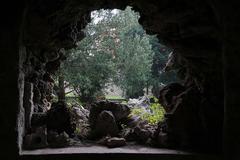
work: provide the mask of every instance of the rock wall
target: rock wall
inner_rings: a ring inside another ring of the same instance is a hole
[[[36,113],[45,112],[49,109],[51,101],[51,95],[53,87],[53,80],[51,76],[58,68],[61,62],[65,59],[64,54],[64,49],[73,48],[77,41],[81,40],[84,36],[81,31],[90,19],[90,11],[103,8],[117,8],[122,9],[129,5],[133,6],[133,9],[140,12],[141,16],[140,22],[149,34],[157,34],[161,41],[168,46],[173,48],[175,57],[173,65],[169,67],[179,69],[178,74],[184,81],[183,86],[187,89],[193,87],[200,93],[195,96],[202,95],[206,99],[207,103],[202,103],[202,99],[195,104],[201,107],[203,116],[212,115],[205,120],[207,124],[211,128],[217,125],[212,121],[223,122],[223,93],[222,62],[221,47],[222,41],[219,26],[219,21],[212,7],[207,3],[197,0],[190,2],[186,0],[182,1],[167,0],[157,1],[152,0],[148,1],[113,1],[109,0],[103,1],[97,1],[93,0],[86,2],[81,2],[74,0],[68,1],[62,0],[46,1],[35,0],[29,2],[26,8],[26,14],[23,28],[24,32],[23,39],[23,43],[26,48],[26,55],[20,55],[23,60],[23,67],[25,89],[24,90],[24,108],[20,110],[25,113],[25,126],[28,132],[32,112]],[[222,129],[218,127],[216,130],[209,131],[213,134]],[[190,118],[192,113],[188,111],[188,113]],[[216,114],[218,116],[213,118]]]
[[[224,99],[224,145],[225,159],[240,159],[240,131],[239,127],[237,127],[240,120],[239,100],[240,96],[239,91],[240,86],[239,85],[240,75],[238,75],[240,54],[238,53],[240,48],[239,43],[240,43],[239,38],[240,34],[239,29],[240,25],[239,22],[240,14],[237,9],[240,5],[240,3],[236,1],[224,1],[224,3],[218,6],[220,11],[223,15],[222,18],[224,29],[224,43],[223,48],[224,48],[223,52],[224,60],[224,90],[225,94]],[[226,9],[229,11],[226,13]]]
[[[239,65],[238,61],[239,57],[239,26],[238,22],[239,18],[239,2],[231,0],[221,2],[212,0],[198,1],[200,0],[188,1],[165,0],[157,1],[152,0],[148,1],[141,0],[139,1],[123,1],[119,0],[113,1],[108,0],[98,1],[93,0],[87,1],[81,1],[73,0],[69,1],[61,0],[55,0],[51,1],[42,0],[13,3],[9,1],[8,3],[1,6],[4,13],[1,13],[2,18],[0,43],[1,42],[1,76],[1,107],[0,117],[1,127],[5,129],[1,131],[1,143],[5,144],[1,153],[15,160],[18,154],[17,142],[17,135],[19,135],[19,147],[21,144],[21,139],[23,124],[24,111],[22,106],[23,88],[23,75],[18,69],[20,43],[19,45],[20,29],[22,33],[21,23],[24,21],[22,16],[25,8],[28,8],[24,30],[25,34],[23,42],[28,54],[31,52],[42,60],[43,55],[53,55],[61,48],[70,48],[74,46],[74,42],[82,37],[81,33],[78,29],[83,28],[89,18],[89,11],[101,8],[123,8],[128,4],[132,6],[142,14],[141,22],[149,33],[158,33],[160,38],[167,44],[175,49],[180,57],[179,61],[182,68],[182,73],[186,73],[186,68],[189,68],[188,73],[183,75],[188,81],[204,90],[207,96],[209,96],[212,102],[213,110],[222,109],[224,98],[225,100],[225,148],[227,159],[239,159],[239,136],[240,131],[237,126],[239,121],[239,96],[238,92],[239,84],[239,76],[234,73],[238,72]],[[225,96],[223,99],[222,69],[222,62],[221,56],[224,52],[224,72]],[[19,133],[15,129],[17,120],[15,115],[18,115]],[[224,35],[224,39],[223,46],[221,43],[222,35]],[[46,64],[46,62],[40,62],[40,64]],[[223,53],[221,49],[224,45]]]
[[[24,64],[25,82],[33,84],[33,102],[35,112],[45,112],[51,100],[51,95],[52,85],[51,74],[58,69],[59,65],[64,58],[63,48],[67,49],[74,47],[76,42],[82,39],[84,36],[81,31],[86,25],[89,20],[91,10],[106,8],[117,8],[122,9],[128,5],[132,5],[133,9],[140,12],[141,16],[140,22],[149,34],[157,34],[161,42],[174,49],[174,64],[170,67],[178,69],[179,76],[184,79],[184,84],[185,90],[194,86],[199,93],[195,96],[202,95],[207,103],[202,103],[201,100],[195,103],[201,108],[201,113],[206,119],[204,120],[212,135],[216,134],[222,130],[221,125],[223,121],[223,90],[222,67],[222,44],[221,29],[218,18],[210,4],[199,0],[192,1],[190,2],[186,0],[181,1],[169,0],[156,1],[152,0],[148,1],[111,1],[107,0],[103,1],[99,1],[91,0],[85,3],[74,0],[68,1],[57,1],[59,0],[49,1],[36,0],[30,2],[27,7],[26,22],[24,28],[24,45],[26,46],[27,54]],[[193,115],[185,115],[190,117]],[[216,129],[210,129],[216,127]]]
[[[18,108],[19,108],[18,112],[17,121],[18,141],[18,146],[20,150],[21,151],[23,140],[23,138],[25,134],[25,124],[26,120],[25,115],[25,109],[23,105],[24,97],[24,80],[23,65],[23,60],[26,55],[26,48],[23,46],[21,46],[19,50],[19,54],[21,55],[19,59],[19,71],[18,82],[19,100]]]
[[[21,69],[19,65],[19,61],[21,61],[19,54],[23,48],[20,43],[21,31],[21,25],[22,23],[25,3],[16,3],[16,6],[8,2],[0,6],[2,23],[0,27],[1,32],[0,41],[0,62],[1,60],[0,66],[1,70],[0,77],[1,96],[0,101],[1,110],[0,111],[0,121],[1,129],[0,133],[1,149],[1,157],[16,159],[18,155],[21,148],[22,135],[24,132],[24,112],[22,104],[23,102],[23,87],[24,89],[23,80],[24,76],[21,72]],[[8,13],[12,10],[11,14]]]

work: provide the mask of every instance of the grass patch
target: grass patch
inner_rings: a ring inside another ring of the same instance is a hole
[[[65,94],[65,97],[76,97],[76,95],[72,92]]]
[[[108,100],[125,100],[125,98],[121,96],[106,96],[104,97]]]

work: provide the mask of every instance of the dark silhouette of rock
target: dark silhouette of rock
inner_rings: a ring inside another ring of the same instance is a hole
[[[47,113],[34,113],[32,116],[31,123],[31,127],[36,127],[46,125],[47,121]]]
[[[33,84],[28,82],[27,81],[24,85],[24,91],[23,104],[25,111],[25,126],[26,130],[29,130],[31,127],[31,123],[32,115],[34,111],[33,96]]]
[[[96,123],[94,128],[92,128],[92,131],[95,137],[102,137],[108,135],[113,136],[117,136],[119,132],[119,129],[114,116],[111,111],[109,111],[103,110],[97,117]]]
[[[71,113],[67,107],[67,105],[63,102],[55,102],[57,103],[53,103],[50,110],[47,113],[47,121],[46,119],[47,129],[49,130],[58,131],[56,132],[61,133],[65,131],[70,137],[73,136],[75,129],[75,124],[72,124],[71,117]]]
[[[110,148],[120,147],[126,145],[126,140],[124,138],[112,137],[113,138],[109,138],[106,143],[106,145]]]
[[[172,83],[166,86],[161,89],[159,95],[160,95],[159,97],[159,101],[164,108],[166,112],[170,112],[173,108],[173,105],[175,105],[171,103],[173,103],[172,99],[176,96],[183,92],[185,89],[185,87],[178,83]]]
[[[144,123],[144,121],[141,122],[143,122],[141,125],[141,123],[137,126],[134,128],[134,131],[135,139],[138,143],[143,144],[150,144],[151,146],[152,142],[153,136],[156,129],[154,126],[150,125]]]
[[[64,147],[68,146],[70,144],[70,140],[68,134],[65,132],[60,133],[52,131],[48,131],[47,138],[48,144],[49,142],[49,147],[55,148]]]
[[[11,128],[16,126],[16,115],[18,115],[18,111],[24,112],[21,108],[21,96],[17,97],[19,101],[15,100],[11,101],[8,100],[8,94],[17,93],[16,87],[8,87],[11,86],[16,86],[16,70],[11,68],[19,67],[19,85],[26,81],[34,84],[34,106],[39,108],[38,112],[45,112],[42,100],[46,97],[46,90],[49,86],[42,89],[39,84],[43,77],[46,71],[53,72],[57,70],[60,63],[57,59],[61,56],[57,53],[61,48],[69,49],[76,46],[76,42],[82,39],[84,35],[81,31],[91,19],[90,11],[103,8],[123,8],[131,4],[141,15],[139,21],[147,31],[158,35],[166,45],[172,47],[176,56],[180,57],[176,66],[172,67],[178,67],[178,72],[185,81],[184,86],[186,89],[193,84],[204,97],[199,101],[193,102],[199,95],[195,97],[190,94],[185,94],[175,98],[171,97],[166,104],[172,104],[164,108],[169,112],[176,108],[175,113],[166,115],[167,121],[169,125],[169,133],[173,134],[170,127],[178,124],[187,130],[188,126],[198,126],[199,123],[204,126],[201,130],[206,136],[205,142],[209,142],[212,138],[212,143],[221,147],[221,137],[223,122],[223,105],[225,102],[225,130],[226,134],[227,150],[232,156],[232,152],[237,153],[233,146],[239,146],[240,143],[234,138],[240,135],[236,127],[239,119],[238,100],[239,95],[238,90],[239,76],[232,73],[238,72],[239,64],[237,60],[240,57],[236,53],[239,49],[239,34],[238,21],[239,17],[238,10],[232,7],[238,8],[238,2],[205,1],[198,0],[192,1],[187,0],[179,1],[171,1],[167,0],[155,1],[142,1],[136,0],[128,1],[106,1],[76,2],[75,0],[63,1],[46,1],[38,0],[33,3],[29,1],[20,4],[18,10],[13,10],[12,14],[7,14],[2,23],[3,27],[6,32],[2,32],[2,52],[5,56],[1,57],[3,68],[1,79],[7,85],[3,86],[2,106],[19,106],[19,108],[13,108],[5,109],[10,113],[5,115],[6,111],[2,111],[3,126],[7,128],[2,131],[4,135],[9,135],[10,138],[3,137],[3,141],[7,143],[11,140],[15,141],[16,133]],[[19,61],[14,60],[13,56],[19,51]],[[19,91],[20,95],[24,92],[20,86]],[[9,11],[13,5],[9,2]],[[19,128],[24,127],[20,121]],[[190,134],[194,137],[196,131]],[[100,111],[95,115],[100,115]],[[21,116],[26,117],[21,112]],[[223,86],[226,93],[223,92]],[[184,113],[183,117],[180,113]],[[209,146],[208,143],[204,146]]]
[[[48,146],[47,139],[47,130],[45,126],[41,127],[36,128],[35,133],[28,134],[24,137],[24,141],[23,146],[25,149],[33,149],[44,148]]]
[[[74,118],[79,120],[88,121],[89,115],[89,111],[81,106],[74,106],[71,108],[71,112],[73,113]]]
[[[122,138],[126,139],[126,141],[136,141],[136,134],[134,132],[134,128],[130,128],[126,127],[127,128],[122,129],[119,135],[121,136],[119,137],[124,137]]]
[[[157,136],[156,141],[158,142],[158,146],[188,148],[194,148],[200,150],[200,149],[209,150],[213,147],[216,148],[216,144],[212,143],[217,141],[208,131],[212,129],[207,128],[206,124],[210,122],[206,122],[208,117],[202,116],[208,114],[202,114],[203,110],[207,107],[211,108],[210,103],[202,103],[204,96],[199,89],[195,86],[190,86],[180,93],[176,94],[169,94],[168,101],[167,103],[171,105],[171,110],[166,110],[168,111],[165,115],[165,121],[158,125],[158,129],[156,131],[155,136]],[[174,91],[174,87],[167,87],[165,88],[170,88]],[[179,92],[183,89],[180,86]],[[212,117],[211,121],[214,121],[214,118]],[[179,86],[174,86],[178,88]]]
[[[94,128],[96,123],[96,120],[98,116],[103,110],[107,111],[111,111],[114,117],[116,122],[120,121],[121,120],[126,118],[130,113],[130,109],[127,105],[119,104],[113,102],[105,101],[101,101],[99,102],[93,103],[90,108],[89,121],[91,126]]]
[[[123,138],[115,137],[108,136],[104,137],[97,142],[99,144],[104,145],[110,148],[114,148],[119,147],[126,145],[126,140]]]
[[[45,125],[47,126],[47,130],[50,131],[55,131],[59,133],[65,132],[71,137],[73,136],[75,129],[76,125],[73,123],[72,116],[73,116],[72,114],[64,102],[55,102],[57,103],[53,103],[50,110],[45,113],[34,113],[31,120],[32,126],[30,127],[34,128]]]

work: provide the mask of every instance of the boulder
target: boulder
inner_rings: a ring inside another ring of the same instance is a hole
[[[114,115],[113,116],[112,112],[104,110],[105,111],[103,111],[98,115],[96,123],[94,128],[92,128],[92,132],[93,132],[95,137],[102,137],[107,135],[114,136],[118,135],[119,131],[119,129],[116,122]]]
[[[72,120],[74,124],[75,122],[76,126],[76,130],[75,132],[78,137],[82,139],[83,139],[87,138],[90,133],[91,130],[90,125],[88,120],[89,118],[89,112],[86,108],[85,110],[82,106],[74,106],[71,108],[72,116]]]
[[[185,87],[178,83],[172,83],[168,85],[162,88],[164,89],[161,89],[159,95],[160,95],[159,97],[159,101],[165,110],[166,112],[170,112],[173,108],[175,103],[173,103],[173,98],[174,98],[180,94],[181,93],[185,91]]]
[[[74,118],[79,120],[88,121],[89,115],[89,111],[88,110],[83,108],[84,107],[78,106],[73,106],[71,110],[71,111],[73,114]]]
[[[92,128],[96,127],[95,126],[98,115],[104,110],[106,111],[110,111],[113,115],[116,122],[118,122],[126,118],[127,118],[130,113],[130,109],[127,105],[119,104],[113,102],[105,101],[101,101],[91,104],[89,117],[89,121]]]
[[[41,112],[39,113],[35,113],[32,115],[31,124],[33,128],[36,127],[37,127],[41,126],[46,125],[47,121],[47,113],[43,113]]]
[[[205,131],[204,123],[202,122],[200,114],[201,108],[204,107],[200,105],[201,103],[202,96],[198,88],[193,86],[187,89],[175,96],[173,94],[169,94],[169,102],[172,108],[165,114],[165,126],[161,124],[157,130],[158,131],[157,136],[158,136],[157,140],[160,146],[166,146],[185,148],[203,148],[201,147],[208,148],[203,144],[207,144],[210,139],[206,138],[208,137]]]
[[[120,147],[126,145],[126,140],[124,138],[112,137],[113,138],[108,139],[106,143],[106,145],[110,148]]]
[[[168,131],[166,120],[162,122],[159,122],[157,128],[154,133],[153,138],[154,145],[157,147],[170,147],[175,145],[173,144],[171,144],[171,142],[167,133],[167,129]]]
[[[134,132],[136,136],[136,140],[140,143],[145,143],[151,139],[153,134],[154,133],[149,130],[144,128],[141,128],[138,126],[134,128]]]
[[[42,126],[44,127],[40,127],[36,128],[35,132],[30,134],[27,134],[24,138],[23,148],[28,149],[33,149],[44,148],[48,146],[47,139],[47,131],[46,127]]]
[[[159,132],[157,136],[159,136],[157,138],[157,142],[156,142],[159,146],[164,147],[168,147],[172,145],[169,144],[168,135],[168,134],[164,132],[160,131],[162,132]]]
[[[121,136],[119,137],[121,137],[128,141],[136,141],[136,134],[134,132],[134,128],[125,128],[123,129],[122,129],[119,135]]]
[[[142,107],[147,109],[150,105],[150,99],[146,96],[141,96],[143,97],[139,97],[138,99],[129,99],[128,103],[127,104],[130,108],[139,107],[141,107],[142,109]]]
[[[70,140],[68,134],[66,132],[58,133],[54,131],[49,131],[47,136],[47,140],[49,144],[50,147],[56,148],[61,147],[65,147],[69,145],[70,144]]]
[[[126,140],[124,138],[114,137],[107,136],[103,138],[96,143],[103,145],[104,145],[110,148],[114,148],[124,146],[126,145]]]
[[[61,133],[65,131],[68,135],[72,137],[74,133],[76,126],[76,124],[72,123],[71,115],[72,116],[70,111],[67,107],[67,105],[63,102],[56,102],[58,103],[53,103],[50,110],[47,113],[47,118],[46,122],[48,131],[51,130],[56,131],[59,133]]]

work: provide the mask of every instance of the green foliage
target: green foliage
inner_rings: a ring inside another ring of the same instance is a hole
[[[124,39],[122,42],[122,48],[119,48],[119,52],[120,56],[118,58],[118,75],[119,75],[116,79],[116,84],[120,86],[125,92],[127,97],[135,98],[140,96],[143,95],[143,90],[147,85],[147,83],[150,77],[152,58],[153,53],[151,49],[151,45],[149,43],[147,35],[145,34],[143,38],[139,35],[135,35],[135,37],[134,38],[124,37]]]
[[[161,80],[159,72],[161,68],[157,67],[163,65],[166,61],[167,54],[171,53],[167,50],[165,56],[160,50],[165,47],[160,45],[156,36],[149,36],[138,22],[140,16],[138,12],[134,12],[129,6],[124,11],[118,10],[99,10],[92,12],[92,21],[84,28],[85,38],[78,43],[76,48],[68,51],[68,58],[63,66],[66,81],[70,83],[80,98],[82,102],[90,101],[99,96],[103,96],[102,89],[105,88],[107,83],[114,83],[124,91],[126,98],[135,98],[143,95],[143,89],[150,86],[159,86],[159,81]]]
[[[84,104],[78,99],[80,98],[77,97],[66,97],[66,104],[69,106],[80,106]]]
[[[149,41],[149,37],[138,22],[140,15],[136,12],[132,11],[130,7],[128,7],[123,11],[118,10],[117,13],[113,13],[112,10],[101,10],[93,12],[95,15],[92,20],[87,26],[84,31],[86,37],[78,43],[76,48],[68,52],[68,58],[63,67],[66,79],[72,86],[81,98],[82,101],[87,101],[91,100],[95,97],[102,95],[101,90],[105,87],[106,83],[111,82],[111,81],[121,87],[125,92],[127,97],[135,97],[143,94],[143,89],[146,85],[150,75],[153,52]],[[97,23],[96,18],[100,18]]]
[[[75,134],[77,135],[81,135],[81,131],[82,132],[80,128],[78,127],[76,127]]]
[[[89,43],[89,39],[85,38],[79,43],[77,48],[73,50],[70,51],[70,57],[65,63],[64,70],[65,68],[65,74],[66,80],[70,83],[81,98],[83,101],[87,101],[90,99],[99,95],[102,88],[104,88],[110,77],[114,70],[111,66],[112,66],[111,56],[110,55],[103,52],[99,52],[93,51],[90,52],[87,44]]]
[[[141,119],[144,120],[148,121],[150,124],[156,124],[161,121],[163,121],[165,112],[164,108],[156,101],[158,101],[155,97],[155,103],[151,103],[150,107],[149,107],[151,112],[150,113],[148,112],[143,108],[136,107],[131,110],[131,114],[130,115],[140,116]]]

